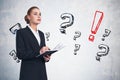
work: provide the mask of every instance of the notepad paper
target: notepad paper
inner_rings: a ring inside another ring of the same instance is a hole
[[[64,48],[65,46],[61,43],[57,44],[52,50],[48,51],[44,52],[46,53],[41,54],[42,56],[49,55],[50,55]]]

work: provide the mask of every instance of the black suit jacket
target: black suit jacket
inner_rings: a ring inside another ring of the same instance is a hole
[[[20,79],[18,80],[47,80],[46,70],[44,58],[42,56],[41,57],[39,52],[42,47],[46,45],[45,42],[45,40],[43,32],[39,31],[40,39],[41,43],[40,41],[40,46],[37,41],[37,40],[32,32],[29,28],[30,27],[26,27],[26,28],[21,29],[17,31],[16,39],[16,43],[17,57],[22,60],[21,64],[20,75]]]

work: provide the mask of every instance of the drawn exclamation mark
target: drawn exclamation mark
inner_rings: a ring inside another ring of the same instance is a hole
[[[101,23],[103,18],[103,14],[104,16],[103,12],[99,11],[96,11],[94,17],[91,30],[91,33],[89,37],[89,40],[93,42],[94,40],[94,35],[96,34]]]

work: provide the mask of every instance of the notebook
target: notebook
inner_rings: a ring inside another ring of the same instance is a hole
[[[42,56],[49,55],[53,54],[53,53],[57,52],[65,47],[62,43],[60,43],[56,45],[54,49],[44,52],[46,53],[41,54]]]

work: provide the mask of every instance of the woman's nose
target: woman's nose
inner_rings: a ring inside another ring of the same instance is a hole
[[[42,16],[38,15],[38,19],[39,18]]]

